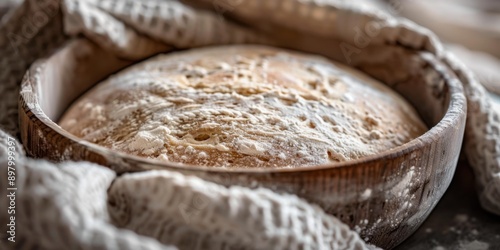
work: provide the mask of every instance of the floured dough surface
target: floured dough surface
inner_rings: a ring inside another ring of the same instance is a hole
[[[222,167],[255,168],[309,166],[360,158],[399,146],[423,134],[427,129],[411,106],[389,88],[352,69],[319,57],[270,47],[241,45],[195,49],[158,56],[124,70],[96,86],[71,106],[59,124],[73,134],[91,142],[116,150],[149,158],[195,165]]]

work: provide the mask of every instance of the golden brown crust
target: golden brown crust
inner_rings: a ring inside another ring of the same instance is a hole
[[[344,161],[374,154],[401,145],[422,134],[427,130],[409,104],[387,87],[345,66],[334,64],[322,58],[265,46],[226,46],[192,50],[159,56],[119,73],[95,87],[74,104],[64,116],[60,123],[63,128],[79,137],[110,148],[146,157],[197,165],[229,167],[288,167],[323,164],[332,161]]]

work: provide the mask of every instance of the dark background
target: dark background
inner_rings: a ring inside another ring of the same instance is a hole
[[[456,174],[449,188],[432,213],[420,228],[408,239],[395,249],[400,250],[493,250],[500,249],[500,217],[487,212],[480,206],[479,201],[475,192],[474,181],[474,176],[465,158],[463,156],[458,163]]]

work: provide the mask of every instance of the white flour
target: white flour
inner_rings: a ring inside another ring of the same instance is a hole
[[[426,128],[419,119],[412,108],[390,89],[360,73],[341,65],[334,65],[321,58],[286,52],[282,50],[256,46],[233,46],[193,50],[156,57],[122,72],[101,83],[75,104],[61,121],[61,126],[76,135],[92,142],[118,150],[146,157],[198,165],[232,167],[286,167],[315,165],[350,160],[373,154],[401,145],[425,132]],[[365,199],[369,198],[371,192],[367,191]]]

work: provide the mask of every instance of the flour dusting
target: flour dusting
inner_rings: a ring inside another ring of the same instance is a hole
[[[77,136],[97,144],[128,153],[159,160],[206,166],[235,167],[284,167],[307,166],[346,161],[377,153],[403,144],[427,131],[411,106],[389,88],[358,72],[342,65],[332,63],[322,58],[260,46],[230,46],[226,47],[198,49],[159,56],[125,70],[101,83],[73,105],[60,122],[61,126]],[[372,191],[367,189],[360,199],[368,199]]]

